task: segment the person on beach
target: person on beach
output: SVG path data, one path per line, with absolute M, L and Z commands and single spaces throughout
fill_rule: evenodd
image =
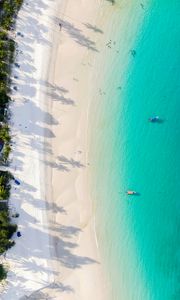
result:
M 60 22 L 59 24 L 60 32 L 62 28 L 62 24 Z

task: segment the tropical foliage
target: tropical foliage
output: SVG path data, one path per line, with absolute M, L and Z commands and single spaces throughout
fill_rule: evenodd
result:
M 14 245 L 14 242 L 11 238 L 13 234 L 16 230 L 17 229 L 17 225 L 15 224 L 11 224 L 11 221 L 9 215 L 8 208 L 6 211 L 5 209 L 2 211 L 0 211 L 0 228 L 1 226 L 0 235 L 0 254 L 4 253 L 7 250 Z
M 10 194 L 10 189 L 11 187 L 10 182 L 12 178 L 13 180 L 13 176 L 7 171 L 0 171 L 0 200 L 7 200 L 9 198 Z
M 0 0 L 0 140 L 3 144 L 3 148 L 0 154 L 0 165 L 8 162 L 9 155 L 11 150 L 11 142 L 10 131 L 8 123 L 10 114 L 9 113 L 9 102 L 11 101 L 10 94 L 10 81 L 11 65 L 14 61 L 15 43 L 11 37 L 10 30 L 13 29 L 17 14 L 24 0 Z M 15 243 L 10 239 L 17 228 L 17 225 L 11 223 L 10 214 L 9 215 L 8 205 L 0 206 L 0 254 L 2 254 Z M 8 199 L 10 195 L 10 182 L 13 177 L 9 172 L 5 171 L 0 171 L 0 204 L 4 204 Z M 6 278 L 7 271 L 1 263 L 0 266 L 0 280 Z
M 1 263 L 0 266 L 0 281 L 6 278 L 7 274 L 7 272 L 3 265 Z

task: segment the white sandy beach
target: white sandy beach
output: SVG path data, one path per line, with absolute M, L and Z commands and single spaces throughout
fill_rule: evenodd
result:
M 13 86 L 18 86 L 18 91 L 13 91 L 12 118 L 12 125 L 13 145 L 11 169 L 16 178 L 21 182 L 21 186 L 13 186 L 10 202 L 11 210 L 19 212 L 18 225 L 22 234 L 20 238 L 15 237 L 16 245 L 7 252 L 5 261 L 9 269 L 7 280 L 2 289 L 1 299 L 5 300 L 28 299 L 80 299 L 85 300 L 89 299 L 106 300 L 106 285 L 103 276 L 103 268 L 95 234 L 94 218 L 92 200 L 89 196 L 87 177 L 89 167 L 88 158 L 88 109 L 90 105 L 93 73 L 96 69 L 94 63 L 96 57 L 100 51 L 99 47 L 104 46 L 106 36 L 102 34 L 104 29 L 96 27 L 96 19 L 108 10 L 112 10 L 110 4 L 100 0 L 80 1 L 37 0 L 37 1 L 25 1 L 17 21 L 17 31 L 24 35 L 15 34 L 19 50 L 16 61 L 20 64 L 20 68 L 14 67 L 13 74 L 19 77 L 13 80 Z M 62 26 L 61 31 L 59 25 L 60 22 Z

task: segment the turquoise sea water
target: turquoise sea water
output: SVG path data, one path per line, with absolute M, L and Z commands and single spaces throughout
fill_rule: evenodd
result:
M 92 145 L 92 196 L 95 201 L 97 236 L 106 266 L 106 272 L 111 292 L 110 300 L 175 300 L 180 299 L 180 162 L 180 119 L 179 115 L 180 107 L 180 1 L 173 0 L 154 0 L 144 3 L 145 11 L 145 16 L 137 32 L 137 37 L 133 42 L 133 47 L 136 51 L 134 58 L 125 44 L 125 52 L 130 56 L 125 71 L 121 73 L 122 62 L 120 58 L 121 52 L 116 57 L 116 63 L 109 70 L 104 89 L 105 93 L 93 120 L 95 128 L 91 138 Z M 154 114 L 160 116 L 164 121 L 159 124 L 148 123 L 148 118 Z M 128 188 L 138 191 L 141 195 L 134 197 L 129 197 L 124 193 Z M 121 36 L 117 41 L 122 45 Z

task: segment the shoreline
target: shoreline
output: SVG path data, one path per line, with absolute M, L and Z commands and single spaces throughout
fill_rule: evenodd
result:
M 53 299 L 57 299 L 63 292 L 63 299 L 73 299 L 77 294 L 79 299 L 91 299 L 98 294 L 98 299 L 105 299 L 104 290 L 105 286 L 102 282 L 102 271 L 99 262 L 100 257 L 97 249 L 94 228 L 94 219 L 92 209 L 92 202 L 87 196 L 88 202 L 83 201 L 84 195 L 88 195 L 86 188 L 87 182 L 86 172 L 87 164 L 86 133 L 81 140 L 82 127 L 85 123 L 88 126 L 83 110 L 86 106 L 82 99 L 87 95 L 85 90 L 78 96 L 79 90 L 76 86 L 76 77 L 71 78 L 72 90 L 67 74 L 62 74 L 61 82 L 56 82 L 57 74 L 51 79 L 42 74 L 37 74 L 40 69 L 34 68 L 43 62 L 40 53 L 49 47 L 50 52 L 51 46 L 45 30 L 39 22 L 40 30 L 46 34 L 42 38 L 41 51 L 30 56 L 30 47 L 28 39 L 26 44 L 20 39 L 18 45 L 24 44 L 24 55 L 28 61 L 24 67 L 22 78 L 17 82 L 17 86 L 26 83 L 15 98 L 16 103 L 12 109 L 15 114 L 13 133 L 19 136 L 14 147 L 13 154 L 20 152 L 11 165 L 21 182 L 21 189 L 27 189 L 26 193 L 12 190 L 11 203 L 20 212 L 19 227 L 22 233 L 21 239 L 16 239 L 16 246 L 7 253 L 7 259 L 11 265 L 7 281 L 12 284 L 6 286 L 1 299 L 9 299 L 13 294 L 13 299 L 18 299 L 29 296 L 35 297 L 53 294 Z M 57 57 L 59 61 L 56 66 L 62 67 L 62 53 L 64 53 L 65 66 L 71 74 L 72 65 L 75 71 L 76 65 L 71 64 L 79 57 L 79 64 L 84 63 L 84 55 L 90 56 L 87 49 L 95 44 L 90 39 L 91 35 L 89 27 L 85 29 L 80 20 L 76 30 L 71 27 L 70 22 L 64 17 L 65 31 L 63 38 L 66 45 L 64 50 L 63 39 L 60 43 L 60 53 Z M 42 187 L 45 181 L 41 178 L 38 186 L 38 174 L 33 173 L 39 169 L 47 172 L 54 182 L 53 197 L 57 199 L 52 202 L 48 199 L 45 210 L 43 193 L 49 198 L 49 193 L 43 192 Z M 69 136 L 68 130 L 70 119 L 72 126 L 81 118 L 76 129 L 75 140 L 69 145 L 73 136 L 72 129 Z M 44 97 L 48 102 L 56 98 L 52 106 L 52 115 L 51 108 L 46 111 L 47 103 L 43 104 L 39 97 L 45 93 Z M 64 140 L 64 147 L 61 138 L 57 137 L 60 128 L 57 124 L 64 123 L 69 124 L 66 130 L 62 129 L 62 136 Z M 98 3 L 94 0 L 94 5 L 88 4 L 93 9 L 87 17 L 83 16 L 85 21 L 90 20 L 93 16 L 92 11 L 96 12 Z M 32 5 L 26 8 L 24 3 L 19 19 L 19 27 L 24 17 L 22 10 L 26 10 L 28 20 L 28 9 L 33 9 Z M 68 62 L 70 57 L 66 57 L 66 48 L 75 53 L 74 61 Z M 84 79 L 87 86 L 88 80 L 84 75 L 88 69 L 81 66 L 82 86 Z M 59 176 L 63 180 L 63 184 L 67 185 L 67 189 L 62 186 L 61 191 L 55 190 L 58 186 Z M 56 35 L 55 23 L 48 33 Z M 37 28 L 34 28 L 34 42 L 38 43 L 39 35 L 35 36 Z M 88 36 L 87 40 L 81 33 L 81 25 Z M 24 42 L 29 29 L 28 24 L 22 24 L 26 30 Z M 20 115 L 18 104 L 25 106 Z M 79 17 L 79 11 L 74 7 L 70 14 L 75 12 Z M 68 196 L 69 187 L 74 181 L 74 186 Z M 35 123 L 27 125 L 28 117 L 31 123 L 31 116 Z M 27 271 L 26 263 L 30 261 L 36 265 L 30 264 Z M 75 30 L 75 41 L 71 34 L 71 30 Z M 55 242 L 58 254 L 54 254 L 54 244 Z M 35 15 L 39 14 L 34 3 Z M 27 130 L 20 128 L 18 123 L 27 128 Z M 73 97 L 78 99 L 78 104 L 74 103 Z M 52 139 L 62 142 L 57 145 Z M 85 152 L 80 159 L 80 151 Z M 80 41 L 76 38 L 80 32 Z M 39 274 L 39 266 L 43 267 Z M 73 200 L 75 193 L 77 200 Z M 49 21 L 49 12 L 46 20 Z M 32 67 L 28 64 L 33 61 Z M 70 174 L 70 179 L 65 175 Z M 41 189 L 41 197 L 38 190 Z M 22 102 L 19 97 L 24 98 Z M 30 235 L 32 240 L 28 241 Z M 74 110 L 77 111 L 74 117 Z M 57 159 L 60 153 L 60 160 Z M 58 103 L 60 99 L 60 109 Z M 12 201 L 17 201 L 17 205 Z M 83 44 L 80 43 L 83 38 Z M 32 71 L 34 74 L 31 78 Z M 37 141 L 32 138 L 36 137 Z M 29 82 L 31 86 L 30 92 Z M 36 116 L 32 116 L 34 112 Z M 61 148 L 59 152 L 59 144 Z M 36 174 L 36 178 L 32 177 Z
M 102 65 L 104 56 L 107 62 L 104 66 L 104 71 L 96 74 L 95 81 L 101 83 L 93 92 L 93 100 L 94 106 L 91 107 L 91 122 L 88 124 L 94 124 L 93 128 L 89 128 L 90 137 L 91 144 L 89 144 L 91 155 L 92 170 L 91 185 L 91 191 L 95 204 L 97 236 L 100 241 L 99 245 L 105 271 L 108 291 L 111 299 L 132 299 L 127 295 L 134 289 L 129 289 L 133 282 L 127 280 L 134 262 L 130 263 L 130 259 L 134 257 L 135 250 L 131 246 L 131 254 L 127 255 L 126 248 L 126 235 L 128 226 L 126 224 L 128 217 L 121 201 L 121 194 L 125 193 L 126 187 L 124 184 L 124 178 L 116 175 L 124 169 L 119 167 L 121 161 L 126 161 L 126 155 L 119 146 L 125 143 L 123 139 L 126 128 L 119 135 L 119 126 L 121 119 L 126 118 L 127 111 L 122 109 L 121 103 L 126 92 L 126 82 L 131 75 L 128 71 L 136 59 L 131 55 L 131 50 L 136 48 L 136 43 L 140 34 L 142 24 L 147 12 L 143 10 L 137 3 L 119 1 L 119 10 L 114 11 L 113 20 L 111 19 L 107 26 L 103 27 L 104 31 L 108 32 L 108 37 L 107 41 L 111 41 L 107 47 L 103 49 L 104 53 L 98 63 L 97 68 Z M 99 105 L 95 114 L 93 114 L 94 108 L 97 101 Z M 140 285 L 142 277 L 139 277 L 138 287 Z M 128 277 L 124 281 L 125 275 Z M 137 55 L 140 53 L 138 48 Z

